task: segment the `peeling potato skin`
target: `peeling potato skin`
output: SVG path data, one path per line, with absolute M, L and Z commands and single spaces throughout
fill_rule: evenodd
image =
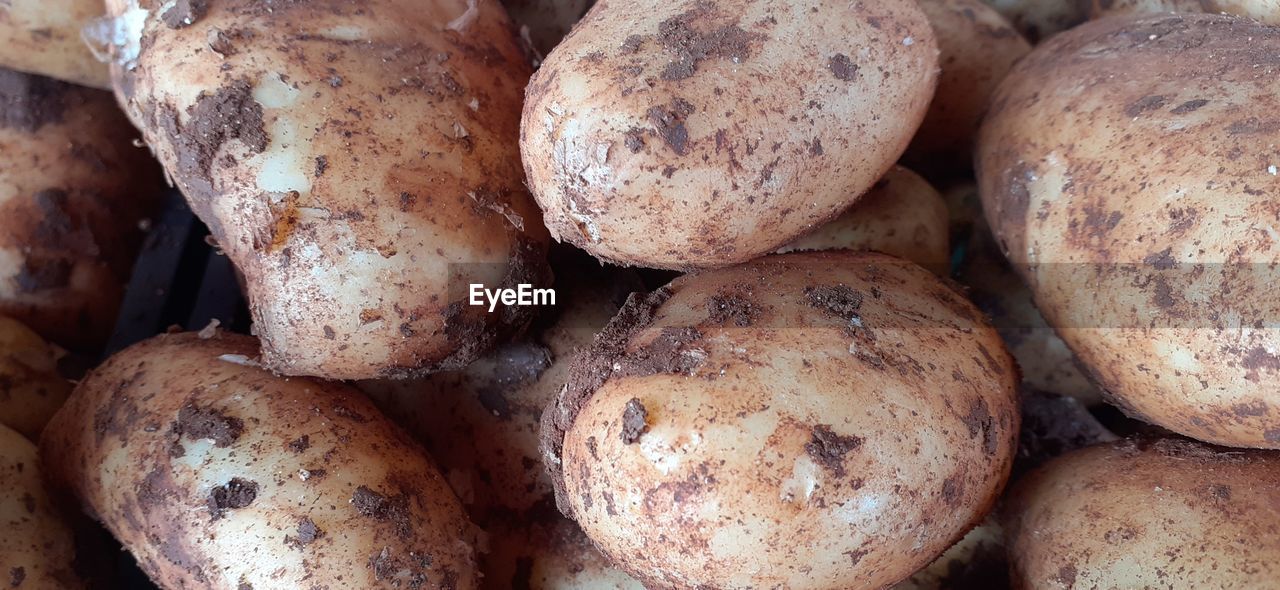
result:
M 992 6 L 1010 21 L 1033 44 L 1044 40 L 1057 33 L 1071 28 L 1087 20 L 1087 0 L 982 0 Z
M 592 0 L 501 0 L 514 22 L 528 28 L 528 37 L 535 50 L 545 56 L 560 42 L 587 11 L 591 4 Z
M 280 373 L 342 379 L 397 377 L 462 367 L 525 326 L 531 317 L 526 307 L 504 307 L 496 314 L 467 304 L 467 284 L 513 287 L 518 283 L 546 285 L 545 251 L 548 240 L 537 208 L 523 186 L 517 145 L 519 102 L 530 68 L 502 8 L 493 0 L 255 2 L 239 0 L 213 2 L 188 25 L 172 28 L 159 0 L 143 0 L 146 18 L 135 68 L 126 68 L 128 53 L 117 48 L 112 72 L 118 96 L 164 165 L 246 279 L 257 333 L 262 337 L 264 363 Z M 124 0 L 112 0 L 108 5 L 115 16 L 139 14 Z
M 600 259 L 625 265 L 672 269 L 721 266 L 746 261 L 773 250 L 836 217 L 880 178 L 901 154 L 924 115 L 937 80 L 937 48 L 930 26 L 913 1 L 851 3 L 826 0 L 779 3 L 760 0 L 599 2 L 545 61 L 527 88 L 520 145 L 529 182 L 553 237 L 581 247 Z
M 937 91 L 924 120 L 903 158 L 912 168 L 926 172 L 929 178 L 966 174 L 972 162 L 972 150 L 981 119 L 991 95 L 1015 62 L 1030 51 L 1031 45 L 1001 14 L 979 0 L 920 0 L 920 4 L 935 32 L 940 50 L 940 74 Z
M 1280 457 L 1275 452 L 1227 450 L 1185 440 L 1167 439 L 1152 441 L 1122 441 L 1087 448 L 1062 457 L 1035 472 L 1014 487 L 1002 513 L 1015 589 L 1140 588 L 1144 587 L 1265 589 L 1273 586 L 1280 573 Z
M 1096 20 L 1050 40 L 1018 64 L 998 91 L 980 137 L 977 164 L 985 212 L 1002 249 L 1029 284 L 1040 311 L 1114 401 L 1132 415 L 1199 440 L 1236 447 L 1280 448 L 1280 366 L 1270 352 L 1280 348 L 1277 331 L 1254 324 L 1280 316 L 1280 306 L 1262 270 L 1276 261 L 1280 246 L 1265 231 L 1279 216 L 1280 177 L 1269 173 L 1268 163 L 1280 164 L 1273 147 L 1280 139 L 1280 81 L 1280 30 L 1237 17 L 1191 14 Z
M 46 342 L 28 328 L 15 320 L 0 315 L 0 423 L 13 429 L 31 440 L 36 440 L 45 425 L 67 398 L 72 390 L 71 383 L 57 373 L 58 360 L 64 353 Z
M 37 76 L 0 68 L 0 219 L 6 220 L 0 233 L 0 313 L 18 319 L 49 340 L 74 351 L 96 352 L 110 334 L 136 254 L 145 234 L 138 224 L 156 211 L 162 188 L 160 172 L 146 151 L 130 144 L 138 135 L 108 93 Z
M 950 254 L 947 207 L 938 191 L 916 173 L 900 166 L 895 166 L 851 207 L 834 220 L 778 250 L 778 254 L 802 250 L 822 250 L 842 248 L 853 250 L 873 250 L 917 263 L 940 275 L 947 273 Z
M 97 60 L 81 38 L 81 29 L 105 12 L 101 0 L 4 0 L 0 5 L 0 67 L 38 74 L 94 88 L 109 89 L 111 85 L 107 66 Z
M 0 497 L 0 566 L 0 585 L 6 588 L 20 588 L 24 590 L 66 590 L 86 588 L 85 582 L 74 570 L 75 542 L 72 529 L 55 507 L 48 494 L 41 476 L 37 447 L 29 440 L 16 431 L 0 423 Z
M 259 347 L 254 338 L 222 333 L 207 339 L 190 333 L 157 336 L 115 355 L 80 382 L 72 398 L 47 427 L 41 439 L 41 457 L 53 484 L 67 489 L 129 549 L 149 576 L 162 587 L 227 589 L 264 588 L 476 588 L 478 583 L 474 567 L 474 530 L 445 481 L 417 444 L 382 416 L 366 398 L 345 385 L 296 378 L 287 380 L 250 364 Z
M 1224 13 L 1250 17 L 1269 24 L 1280 24 L 1280 0 L 1091 0 L 1089 4 L 1089 13 L 1091 20 L 1116 15 L 1123 15 L 1139 13 L 1177 12 L 1206 13 Z
M 880 254 L 833 251 L 774 255 L 743 266 L 685 276 L 647 297 L 634 297 L 571 368 L 569 385 L 543 417 L 544 455 L 562 507 L 612 560 L 651 588 L 884 588 L 926 565 L 977 523 L 996 500 L 1010 469 L 1017 435 L 1016 368 L 993 329 L 973 306 L 948 285 L 918 266 Z

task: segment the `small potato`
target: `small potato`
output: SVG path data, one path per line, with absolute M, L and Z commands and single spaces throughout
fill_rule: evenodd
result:
M 983 0 L 1002 14 L 1033 43 L 1038 43 L 1054 34 L 1071 28 L 1087 20 L 1087 0 Z
M 521 27 L 521 34 L 526 37 L 536 51 L 545 57 L 561 41 L 581 18 L 592 4 L 594 0 L 501 0 L 513 21 Z
M 937 91 L 923 122 L 904 156 L 904 162 L 932 178 L 968 175 L 972 161 L 972 149 L 981 119 L 991 95 L 1015 62 L 1030 51 L 1031 45 L 1001 14 L 979 0 L 920 0 L 919 4 L 933 26 L 940 51 L 940 74 Z
M 1280 122 L 1280 29 L 1231 15 L 1133 15 L 1092 21 L 1049 40 L 1016 65 L 995 96 L 980 136 L 977 163 L 985 214 L 1002 249 L 1029 286 L 1039 309 L 1112 400 L 1129 414 L 1198 440 L 1238 447 L 1280 448 L 1280 332 L 1274 328 L 1280 305 L 1276 288 L 1280 241 L 1271 235 L 1280 216 Z
M 29 439 L 36 440 L 46 424 L 71 393 L 71 383 L 58 374 L 57 365 L 64 352 L 46 342 L 25 326 L 13 319 L 0 316 L 0 423 L 13 429 Z
M 949 262 L 948 213 L 946 205 L 941 196 L 924 178 L 901 166 L 894 166 L 881 180 L 839 217 L 778 250 L 782 253 L 801 250 L 825 250 L 829 249 L 874 250 L 914 262 L 939 274 L 946 274 Z
M 637 0 L 597 4 L 546 60 L 528 86 L 522 121 L 521 149 L 528 180 L 554 238 L 570 242 L 601 259 L 628 266 L 675 269 L 723 266 L 756 258 L 835 218 L 878 180 L 900 156 L 923 117 L 936 85 L 938 51 L 930 25 L 913 0 L 852 3 L 834 0 L 807 0 L 782 3 L 764 0 Z
M 1112 588 L 1220 588 L 1265 590 L 1274 587 L 1280 576 L 1280 457 L 1275 452 L 1227 450 L 1184 440 L 1168 439 L 1152 441 L 1124 441 L 1086 448 L 1053 461 L 1015 486 L 1002 512 L 1015 588 L 1073 589 Z
M 1138 13 L 1187 12 L 1222 13 L 1246 16 L 1270 24 L 1280 24 L 1280 0 L 1090 0 L 1090 18 L 1100 18 L 1108 16 Z
M 96 88 L 111 88 L 108 67 L 98 60 L 82 38 L 81 31 L 104 13 L 102 0 L 2 0 L 0 4 L 0 67 L 28 72 Z
M 65 590 L 85 588 L 87 584 L 74 569 L 76 547 L 72 529 L 50 500 L 41 477 L 37 447 L 16 431 L 0 423 L 0 534 L 0 587 L 27 590 Z
M 880 588 L 902 580 L 934 559 L 978 522 L 995 501 L 1011 466 L 1018 426 L 1015 366 L 994 331 L 963 296 L 923 268 L 882 254 L 832 251 L 772 255 L 742 266 L 683 276 L 650 295 L 635 295 L 571 367 L 568 384 L 543 416 L 544 456 L 562 508 L 612 560 L 650 588 Z
M 275 372 L 340 379 L 399 377 L 462 367 L 528 325 L 532 308 L 506 305 L 494 313 L 468 302 L 471 283 L 493 288 L 542 287 L 549 281 L 544 258 L 548 237 L 535 204 L 524 187 L 517 144 L 521 95 L 531 67 L 498 0 L 408 0 L 216 1 L 108 0 L 113 26 L 122 33 L 110 49 L 116 94 L 171 176 L 245 279 L 256 332 L 262 340 L 264 363 Z
M 972 530 L 929 565 L 905 580 L 893 586 L 891 590 L 996 590 L 1009 588 L 1008 567 L 1002 531 L 998 523 L 985 521 Z
M 160 171 L 145 150 L 131 145 L 138 135 L 108 93 L 0 68 L 0 221 L 0 314 L 14 317 L 57 345 L 82 352 L 96 352 L 109 336 L 144 233 L 139 224 L 158 209 L 162 186 Z
M 206 338 L 188 333 L 158 336 L 118 353 L 80 382 L 70 400 L 48 425 L 41 439 L 41 457 L 53 484 L 67 489 L 120 540 L 154 581 L 165 588 L 477 588 L 473 529 L 454 494 L 423 451 L 352 387 L 302 378 L 284 379 L 257 366 L 252 360 L 259 348 L 254 338 L 220 332 Z

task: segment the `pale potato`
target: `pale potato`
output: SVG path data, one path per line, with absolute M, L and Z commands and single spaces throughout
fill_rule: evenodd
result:
M 38 438 L 45 425 L 68 397 L 72 388 L 71 383 L 58 374 L 58 361 L 66 352 L 49 344 L 21 323 L 8 317 L 0 316 L 0 423 L 33 440 Z
M 0 220 L 0 314 L 15 318 L 62 347 L 92 353 L 102 346 L 111 332 L 144 232 L 140 225 L 158 209 L 162 186 L 161 172 L 144 149 L 132 145 L 139 136 L 108 93 L 37 76 L 0 68 Z
M 82 36 L 82 30 L 106 12 L 102 0 L 2 0 L 0 4 L 0 67 L 37 74 L 96 88 L 111 88 L 108 67 L 96 58 Z
M 72 590 L 86 587 L 86 582 L 75 569 L 76 546 L 73 529 L 51 500 L 42 479 L 37 447 L 20 433 L 0 423 L 0 531 L 0 587 L 27 590 Z
M 203 337 L 193 333 L 160 335 L 117 354 L 87 376 L 41 436 L 41 458 L 52 484 L 71 493 L 136 557 L 143 570 L 163 588 L 440 588 L 473 589 L 479 582 L 475 566 L 476 531 L 435 466 L 418 445 L 383 416 L 357 390 L 340 384 L 276 376 L 253 362 L 259 348 L 254 338 L 218 332 Z
M 1275 118 L 1280 102 L 1280 29 L 1239 17 L 1189 14 L 1120 17 L 1090 22 L 1048 41 L 1019 63 L 996 94 L 978 143 L 978 171 L 985 211 L 1002 249 L 1028 284 L 1040 311 L 1110 397 L 1130 414 L 1192 438 L 1229 446 L 1280 448 L 1280 334 L 1275 328 L 1280 302 L 1274 286 L 1280 243 L 1272 234 L 1280 215 L 1280 127 Z
M 1114 442 L 1077 451 L 1051 462 L 1016 485 L 1002 513 L 1014 588 L 1043 589 L 1145 588 L 1267 590 L 1280 578 L 1280 456 L 1276 452 L 1228 450 L 1179 439 Z
M 1087 20 L 1087 4 L 1089 0 L 983 0 L 1002 14 L 1033 43 L 1037 43 L 1057 33 L 1071 28 Z
M 521 148 L 528 179 L 553 237 L 581 247 L 600 259 L 624 265 L 674 269 L 723 266 L 759 257 L 834 218 L 874 184 L 900 156 L 923 117 L 936 85 L 938 52 L 931 26 L 913 0 L 883 0 L 878 2 L 729 0 L 715 3 L 692 0 L 641 0 L 598 3 L 545 61 L 528 86 L 522 122 Z
M 532 315 L 529 307 L 503 306 L 496 314 L 467 303 L 470 283 L 513 289 L 521 283 L 544 287 L 546 234 L 537 208 L 524 187 L 517 146 L 519 103 L 530 68 L 503 8 L 494 0 L 316 0 L 308 2 L 109 0 L 120 43 L 111 47 L 113 79 L 119 99 L 222 248 L 245 276 L 256 332 L 262 340 L 264 362 L 279 373 L 349 379 L 399 376 L 462 367 L 525 326 Z
M 947 273 L 950 255 L 948 233 L 948 210 L 940 194 L 924 178 L 902 166 L 895 166 L 839 217 L 778 250 L 782 253 L 801 250 L 825 250 L 830 249 L 873 250 L 911 261 L 942 275 Z
M 568 385 L 543 416 L 544 455 L 561 506 L 611 559 L 650 588 L 880 588 L 902 580 L 937 557 L 980 520 L 995 501 L 1011 468 L 1017 434 L 1016 368 L 994 330 L 963 296 L 922 267 L 881 254 L 832 251 L 773 255 L 742 266 L 687 275 L 646 296 L 635 295 L 571 367 Z
M 1280 0 L 1089 0 L 1090 18 L 1099 18 L 1115 15 L 1139 13 L 1172 12 L 1195 12 L 1232 14 L 1250 17 L 1269 24 L 1280 24 Z

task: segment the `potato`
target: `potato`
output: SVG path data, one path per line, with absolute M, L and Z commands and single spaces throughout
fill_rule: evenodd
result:
M 568 33 L 592 4 L 594 0 L 501 0 L 513 21 L 520 25 L 521 35 L 529 41 L 535 51 L 545 57 Z
M 1237 17 L 1189 14 L 1105 19 L 1088 23 L 1047 42 L 1018 64 L 996 94 L 978 144 L 978 170 L 986 214 L 1005 253 L 1028 282 L 1040 311 L 1101 385 L 1129 413 L 1179 433 L 1213 443 L 1244 447 L 1280 447 L 1280 335 L 1273 329 L 1280 305 L 1272 287 L 1280 246 L 1271 235 L 1280 188 L 1280 127 L 1274 119 L 1280 100 L 1280 29 Z
M 947 274 L 950 255 L 947 225 L 948 211 L 942 197 L 924 178 L 901 166 L 895 166 L 852 206 L 833 221 L 779 249 L 780 253 L 802 250 L 821 250 L 841 248 L 856 250 L 874 250 L 912 261 L 939 274 Z
M 154 581 L 166 588 L 475 588 L 479 582 L 474 566 L 474 528 L 434 465 L 408 436 L 380 415 L 367 399 L 348 386 L 300 378 L 284 379 L 261 368 L 252 360 L 259 348 L 254 338 L 217 332 L 207 339 L 191 333 L 156 336 L 115 355 L 79 383 L 71 399 L 49 424 L 41 439 L 41 457 L 54 485 L 70 490 L 120 540 Z
M 58 375 L 58 361 L 65 353 L 46 342 L 25 326 L 13 319 L 0 316 L 0 424 L 10 427 L 29 439 L 36 440 L 44 426 L 71 393 L 71 383 Z
M 104 13 L 103 3 L 98 0 L 4 0 L 0 5 L 0 67 L 38 74 L 87 86 L 106 89 L 110 87 L 108 68 L 95 57 L 82 38 L 81 30 Z
M 1250 17 L 1269 24 L 1280 24 L 1280 0 L 1090 0 L 1090 18 L 1101 18 L 1107 16 L 1125 14 L 1161 12 L 1196 12 L 1233 14 Z
M 639 0 L 597 4 L 544 63 L 528 86 L 522 121 L 521 149 L 528 180 L 553 237 L 569 242 L 605 261 L 652 268 L 683 269 L 718 266 L 746 261 L 774 250 L 834 218 L 870 188 L 900 156 L 923 117 L 937 80 L 937 48 L 930 25 L 912 0 L 852 4 L 833 0 L 809 0 L 787 3 L 752 0 L 718 2 Z
M 979 0 L 920 0 L 919 4 L 931 23 L 941 52 L 940 61 L 941 72 L 936 93 L 922 124 L 904 156 L 909 166 L 933 178 L 968 175 L 972 160 L 972 149 L 981 118 L 991 95 L 1015 62 L 1030 51 L 1030 43 L 999 13 Z
M 1057 33 L 1071 28 L 1087 20 L 1087 0 L 983 0 L 1002 14 L 1034 44 Z
M 1271 588 L 1280 575 L 1280 454 L 1271 452 L 1218 449 L 1190 441 L 1168 439 L 1152 441 L 1121 441 L 1080 450 L 1050 463 L 1016 485 L 1002 514 L 1011 559 L 1014 588 L 1078 589 L 1101 588 Z
M 1002 531 L 997 523 L 984 521 L 981 525 L 977 526 L 928 566 L 901 582 L 893 586 L 893 590 L 925 590 L 1000 589 L 1009 587 L 1008 566 Z
M 85 582 L 74 568 L 76 549 L 72 528 L 54 506 L 44 488 L 36 445 L 16 431 L 0 423 L 0 496 L 0 565 L 0 585 L 6 588 L 20 588 L 24 590 L 66 590 L 86 587 Z
M 102 346 L 110 332 L 144 232 L 138 225 L 158 208 L 162 185 L 158 169 L 145 151 L 130 144 L 138 135 L 107 93 L 0 68 L 0 219 L 6 220 L 0 227 L 0 313 L 21 321 L 49 340 L 70 349 L 91 352 Z
M 992 506 L 1010 469 L 1018 426 L 1015 366 L 995 332 L 970 303 L 931 273 L 913 264 L 880 254 L 833 251 L 774 255 L 743 266 L 683 276 L 648 296 L 635 295 L 570 368 L 568 384 L 543 416 L 544 455 L 561 507 L 614 562 L 651 588 L 880 588 L 908 577 L 961 537 Z
M 264 364 L 279 373 L 349 379 L 401 376 L 464 366 L 529 322 L 531 307 L 504 306 L 494 313 L 468 302 L 470 283 L 496 288 L 546 285 L 545 234 L 536 206 L 523 187 L 517 145 L 519 102 L 530 69 L 502 8 L 493 0 L 259 2 L 248 0 L 166 3 L 158 1 L 112 0 L 108 3 L 124 43 L 113 47 L 112 75 L 120 99 L 175 181 L 245 278 L 257 333 L 262 339 Z

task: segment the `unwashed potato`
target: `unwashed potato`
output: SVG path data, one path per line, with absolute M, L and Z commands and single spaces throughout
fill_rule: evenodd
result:
M 16 320 L 0 316 L 0 423 L 13 429 L 29 439 L 36 440 L 45 425 L 71 393 L 71 383 L 58 374 L 58 360 L 64 355 L 63 351 L 47 343 L 36 334 Z
M 162 183 L 159 171 L 145 150 L 131 144 L 138 135 L 108 93 L 0 68 L 0 221 L 0 313 L 18 319 L 49 340 L 69 349 L 93 352 L 104 343 L 114 325 L 123 292 L 144 234 L 139 225 L 157 209 Z
M 923 122 L 903 158 L 908 165 L 932 178 L 969 174 L 972 160 L 972 147 L 990 96 L 1015 62 L 1030 51 L 1031 45 L 1001 14 L 979 0 L 920 0 L 919 4 L 931 23 L 939 46 L 941 71 L 935 96 Z
M 1087 12 L 1088 0 L 983 0 L 1002 14 L 1034 44 L 1057 33 L 1071 28 L 1087 20 Z
M 164 588 L 476 588 L 479 580 L 474 565 L 474 529 L 445 481 L 417 444 L 380 414 L 367 399 L 349 386 L 301 378 L 285 379 L 255 365 L 258 344 L 254 338 L 216 332 L 207 338 L 191 333 L 158 336 L 118 353 L 79 383 L 71 399 L 49 424 L 41 438 L 41 458 L 53 484 L 68 490 L 121 541 L 153 580 Z
M 1280 101 L 1280 29 L 1239 17 L 1187 14 L 1111 18 L 1088 23 L 1048 41 L 1018 64 L 998 92 L 979 139 L 978 170 L 986 214 L 1003 250 L 1029 284 L 1041 312 L 1105 390 L 1131 414 L 1192 438 L 1231 446 L 1280 448 L 1280 333 L 1274 329 L 1280 309 L 1274 265 L 1280 258 L 1280 241 L 1271 234 L 1280 215 L 1280 126 L 1275 118 Z
M 614 562 L 651 588 L 881 588 L 908 577 L 957 541 L 993 504 L 1010 469 L 1017 432 L 1016 368 L 995 332 L 967 300 L 924 268 L 882 254 L 833 251 L 773 255 L 742 266 L 684 276 L 648 296 L 635 295 L 571 367 L 568 384 L 543 416 L 544 458 L 556 486 L 558 504 Z
M 523 186 L 517 144 L 519 103 L 530 70 L 507 16 L 496 0 L 325 0 L 270 3 L 248 0 L 210 2 L 108 1 L 121 42 L 111 47 L 113 80 L 120 99 L 178 185 L 246 280 L 253 317 L 267 367 L 286 374 L 349 379 L 397 376 L 464 366 L 529 321 L 530 307 L 503 306 L 495 313 L 468 303 L 470 283 L 499 288 L 546 284 L 545 234 L 537 208 Z
M 529 182 L 553 236 L 583 248 L 600 259 L 625 265 L 675 269 L 721 266 L 756 258 L 835 218 L 880 179 L 902 153 L 924 114 L 937 81 L 937 48 L 931 27 L 913 0 L 884 0 L 879 2 L 730 0 L 716 3 L 687 0 L 642 0 L 597 4 L 544 63 L 528 87 L 522 122 L 521 149 Z
M 45 489 L 36 445 L 16 431 L 0 423 L 0 531 L 0 587 L 27 590 L 63 590 L 83 588 L 87 585 L 74 568 L 76 549 L 72 528 L 56 509 Z
M 893 586 L 893 590 L 1001 590 L 1009 587 L 1008 564 L 1002 531 L 998 523 L 985 520 L 925 568 Z
M 101 0 L 2 0 L 0 4 L 0 67 L 33 73 L 96 88 L 110 88 L 109 68 L 95 57 L 82 37 L 81 30 L 103 14 L 104 8 Z
M 521 26 L 521 33 L 539 54 L 545 56 L 564 38 L 592 4 L 594 0 L 501 0 L 513 21 Z
M 1273 452 L 1228 450 L 1182 440 L 1169 439 L 1154 441 L 1123 441 L 1088 448 L 1057 459 L 1016 485 L 1002 513 L 1015 588 L 1071 589 L 1114 588 L 1224 588 L 1262 590 L 1273 588 L 1280 575 L 1280 456 Z
M 778 250 L 782 253 L 801 250 L 825 250 L 829 249 L 874 250 L 914 262 L 939 274 L 946 274 L 949 260 L 948 211 L 942 197 L 924 178 L 901 166 L 895 166 L 839 217 Z
M 602 580 L 614 580 L 624 588 L 640 586 L 608 563 L 573 524 L 555 511 L 551 480 L 542 464 L 539 449 L 539 423 L 542 412 L 567 381 L 572 352 L 591 343 L 592 337 L 607 324 L 631 292 L 642 290 L 639 279 L 628 273 L 606 271 L 586 256 L 586 265 L 556 265 L 557 317 L 525 338 L 504 346 L 460 371 L 436 373 L 418 380 L 368 382 L 361 385 L 380 408 L 423 443 L 467 508 L 472 520 L 487 532 L 489 551 L 480 559 L 486 589 L 604 588 Z
M 1250 17 L 1269 24 L 1280 24 L 1280 0 L 1090 0 L 1090 18 L 1100 18 L 1113 15 L 1139 13 L 1170 12 L 1196 12 L 1233 14 Z

